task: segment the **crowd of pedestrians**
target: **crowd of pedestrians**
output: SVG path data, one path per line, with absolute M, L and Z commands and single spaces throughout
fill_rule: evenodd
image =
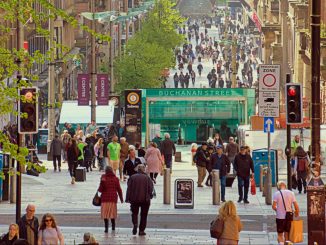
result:
M 214 7 L 213 12 L 215 13 L 215 17 L 197 18 L 188 18 L 188 22 L 178 29 L 179 34 L 184 35 L 185 39 L 183 46 L 175 48 L 175 53 L 177 64 L 177 71 L 173 76 L 174 88 L 184 88 L 195 87 L 196 78 L 202 77 L 204 67 L 208 72 L 207 76 L 208 84 L 203 87 L 218 88 L 231 88 L 232 84 L 232 74 L 235 74 L 237 87 L 246 88 L 252 88 L 256 81 L 254 73 L 258 72 L 257 52 L 259 43 L 256 43 L 255 39 L 251 36 L 248 28 L 243 26 L 241 22 L 242 18 L 242 14 L 234 15 L 227 15 L 229 9 L 226 7 L 225 11 L 217 11 Z M 234 54 L 231 49 L 235 49 Z M 211 28 L 215 25 L 214 29 Z

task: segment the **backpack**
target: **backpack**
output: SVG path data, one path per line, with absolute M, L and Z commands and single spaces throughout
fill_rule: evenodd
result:
M 214 238 L 219 239 L 221 236 L 223 232 L 224 228 L 224 220 L 218 216 L 217 218 L 210 223 L 210 233 L 212 238 Z
M 298 156 L 298 161 L 297 170 L 300 171 L 306 171 L 308 167 L 308 161 L 306 157 L 300 158 Z

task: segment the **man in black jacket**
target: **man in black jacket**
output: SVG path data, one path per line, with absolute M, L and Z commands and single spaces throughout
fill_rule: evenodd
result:
M 207 149 L 208 146 L 206 142 L 204 142 L 201 147 L 198 148 L 196 153 L 195 156 L 195 160 L 198 172 L 198 177 L 197 186 L 199 187 L 203 187 L 202 183 L 205 178 L 206 174 L 206 165 L 209 164 L 209 155 Z
M 21 219 L 19 219 L 17 223 L 19 227 L 19 238 L 21 238 L 26 239 L 29 244 L 32 245 L 37 245 L 38 243 L 38 235 L 39 223 L 37 217 L 34 216 L 35 212 L 35 206 L 31 204 L 27 204 L 29 205 L 26 208 L 26 214 L 21 217 Z
M 238 179 L 238 188 L 239 198 L 238 202 L 239 204 L 242 200 L 247 204 L 249 203 L 248 199 L 249 181 L 251 176 L 253 176 L 254 172 L 253 160 L 249 154 L 247 154 L 247 147 L 245 146 L 241 146 L 240 149 L 240 153 L 237 154 L 234 161 L 234 166 Z M 250 173 L 250 169 L 252 173 L 251 175 Z
M 135 169 L 138 165 L 142 163 L 140 159 L 141 158 L 136 157 L 136 153 L 135 149 L 131 148 L 128 151 L 128 158 L 125 160 L 123 170 L 123 175 L 127 175 L 130 177 L 135 174 L 138 172 Z
M 165 138 L 162 142 L 161 145 L 161 153 L 164 157 L 165 165 L 166 163 L 166 168 L 170 168 L 171 174 L 172 172 L 172 156 L 175 155 L 176 150 L 174 142 L 170 139 L 170 134 L 168 133 L 166 133 L 164 134 Z
M 223 146 L 221 145 L 219 145 L 215 148 L 217 148 L 217 152 L 212 155 L 211 158 L 211 165 L 213 170 L 219 170 L 220 183 L 221 189 L 221 201 L 224 202 L 225 202 L 225 194 L 226 180 L 226 176 L 230 171 L 230 162 L 228 158 L 224 153 L 223 155 Z
M 153 191 L 154 189 L 153 182 L 150 178 L 145 172 L 145 165 L 139 164 L 137 167 L 138 172 L 130 177 L 127 184 L 126 198 L 126 202 L 129 202 L 132 215 L 133 230 L 132 231 L 133 235 L 136 235 L 138 226 L 138 219 L 139 207 L 141 210 L 141 215 L 139 227 L 139 236 L 143 236 L 146 235 L 145 230 L 147 222 L 147 217 L 150 205 L 150 201 L 153 197 Z

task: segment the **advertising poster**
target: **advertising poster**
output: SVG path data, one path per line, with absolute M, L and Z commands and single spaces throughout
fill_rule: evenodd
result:
M 78 106 L 89 106 L 90 94 L 90 75 L 88 74 L 78 74 L 77 79 L 78 98 Z
M 97 105 L 108 105 L 109 95 L 109 81 L 108 74 L 97 74 Z

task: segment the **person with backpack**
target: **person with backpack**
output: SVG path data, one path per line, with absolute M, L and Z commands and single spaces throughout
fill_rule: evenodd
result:
M 298 190 L 300 195 L 302 191 L 302 186 L 304 190 L 304 193 L 306 193 L 306 189 L 307 183 L 306 181 L 309 169 L 309 165 L 310 161 L 308 154 L 304 151 L 303 147 L 299 146 L 295 149 L 294 158 L 295 163 L 294 166 L 293 175 L 296 175 L 297 180 L 298 184 Z
M 237 245 L 239 241 L 239 234 L 242 229 L 242 224 L 240 218 L 237 214 L 236 205 L 231 201 L 227 201 L 220 207 L 218 216 L 211 223 L 211 237 L 217 239 L 217 244 L 222 245 Z

